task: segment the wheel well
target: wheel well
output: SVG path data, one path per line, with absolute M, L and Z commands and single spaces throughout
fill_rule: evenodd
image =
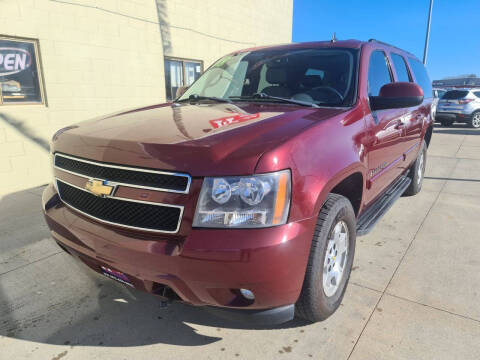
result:
M 358 172 L 348 176 L 348 177 L 344 179 L 331 190 L 331 193 L 339 194 L 347 198 L 351 203 L 356 215 L 358 215 L 359 210 L 362 198 L 363 188 L 363 178 L 362 173 Z

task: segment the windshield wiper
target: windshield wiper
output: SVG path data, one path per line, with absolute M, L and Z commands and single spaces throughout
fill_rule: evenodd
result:
M 313 107 L 317 108 L 319 107 L 317 104 L 299 100 L 284 98 L 281 97 L 271 96 L 262 92 L 260 93 L 256 93 L 250 96 L 231 96 L 228 98 L 233 99 L 249 100 L 260 99 L 266 99 L 282 101 L 282 102 L 295 104 L 305 106 Z
M 191 95 L 187 98 L 175 101 L 178 102 L 176 103 L 189 101 L 192 102 L 196 102 L 200 100 L 209 100 L 217 102 L 231 103 L 231 100 L 224 98 L 215 97 L 198 95 L 199 94 L 195 94 Z

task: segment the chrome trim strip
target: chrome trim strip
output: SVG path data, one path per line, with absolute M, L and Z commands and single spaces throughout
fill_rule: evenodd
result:
M 106 181 L 113 186 L 118 185 L 136 188 L 145 189 L 156 191 L 160 191 L 176 193 L 188 194 L 190 189 L 191 181 L 191 176 L 187 174 L 183 173 L 165 172 L 163 171 L 146 169 L 124 166 L 118 165 L 114 165 L 88 160 L 78 158 L 60 153 L 55 153 L 54 156 L 53 166 L 57 169 L 74 175 L 88 179 L 96 179 Z M 57 156 L 81 162 L 87 163 L 98 166 L 104 167 L 115 168 L 123 170 L 128 170 L 140 172 L 144 172 L 158 174 L 174 176 L 187 178 L 187 185 L 185 190 L 183 191 L 153 187 L 138 185 L 111 181 L 102 178 L 89 176 L 64 169 L 60 167 L 56 166 L 56 162 L 55 160 Z
M 405 153 L 406 154 L 408 154 L 409 153 L 421 144 L 421 142 L 417 142 L 417 143 L 409 148 Z
M 177 226 L 174 231 L 158 230 L 140 227 L 131 226 L 118 223 L 112 222 L 98 218 L 82 211 L 71 205 L 62 199 L 60 192 L 58 190 L 58 181 L 68 185 L 92 195 L 90 192 L 82 188 L 55 177 L 55 184 L 57 188 L 57 192 L 61 201 L 66 205 L 76 211 L 88 217 L 104 223 L 126 228 L 145 231 L 159 233 L 170 233 L 172 234 L 177 233 L 180 227 L 183 216 L 184 207 L 179 205 L 175 205 L 137 200 L 129 199 L 120 197 L 110 196 L 105 196 L 105 198 L 109 198 L 129 202 L 133 202 L 168 207 L 179 208 L 180 210 L 179 218 Z

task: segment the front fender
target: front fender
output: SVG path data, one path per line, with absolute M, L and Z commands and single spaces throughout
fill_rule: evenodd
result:
M 289 221 L 296 221 L 317 216 L 329 192 L 344 179 L 355 172 L 360 172 L 365 180 L 367 169 L 366 159 L 363 142 L 366 138 L 363 113 L 352 109 L 351 112 L 321 122 L 301 133 L 291 138 L 280 146 L 262 155 L 254 172 L 261 173 L 286 169 L 290 169 L 292 174 L 292 199 L 289 217 Z M 347 116 L 358 118 L 346 124 L 342 121 Z
M 362 163 L 358 162 L 352 164 L 346 168 L 340 171 L 336 174 L 326 183 L 324 185 L 318 195 L 314 210 L 315 215 L 319 213 L 321 208 L 325 202 L 328 195 L 339 184 L 344 180 L 350 176 L 356 173 L 360 173 L 362 176 L 362 188 L 358 190 L 362 191 L 362 199 L 360 205 L 359 214 L 362 209 L 362 205 L 364 202 L 365 191 L 364 190 L 366 187 L 366 179 L 367 171 L 365 165 Z

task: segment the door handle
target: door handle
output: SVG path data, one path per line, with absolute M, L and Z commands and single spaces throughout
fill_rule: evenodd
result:
M 399 129 L 403 129 L 405 126 L 405 125 L 402 120 L 398 120 L 394 127 L 394 129 L 399 130 Z

